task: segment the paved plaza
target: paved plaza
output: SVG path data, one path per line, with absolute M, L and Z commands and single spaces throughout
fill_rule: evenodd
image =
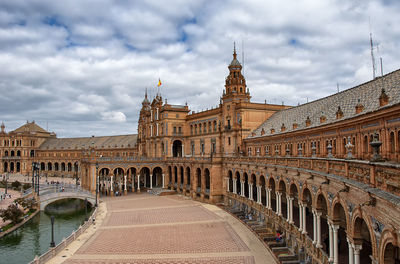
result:
M 165 264 L 220 263 L 233 264 L 276 263 L 269 251 L 259 239 L 244 225 L 225 211 L 213 205 L 199 203 L 180 195 L 164 196 L 156 196 L 145 193 L 120 197 L 104 198 L 99 207 L 99 211 L 96 221 L 96 225 L 88 229 L 78 240 L 74 242 L 49 263 L 82 264 L 92 264 L 97 263 L 114 264 L 147 264 L 154 263 Z

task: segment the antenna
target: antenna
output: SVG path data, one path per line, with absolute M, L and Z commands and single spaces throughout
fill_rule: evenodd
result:
M 371 55 L 373 71 L 373 79 L 377 78 L 376 77 L 376 66 L 375 62 L 374 53 L 373 48 L 374 50 L 373 44 L 371 28 L 371 21 L 369 17 L 370 38 L 370 43 Z
M 244 41 L 242 37 L 242 64 L 243 76 L 245 74 L 244 67 L 245 63 L 244 58 Z
M 383 61 L 381 56 L 380 60 L 381 70 L 381 75 L 383 78 Z
M 337 93 L 339 93 L 339 83 L 337 81 Z
M 48 128 L 48 121 L 46 119 L 46 130 L 49 131 Z

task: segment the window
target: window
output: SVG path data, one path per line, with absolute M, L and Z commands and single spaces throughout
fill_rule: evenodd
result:
M 193 125 L 190 126 L 191 135 L 193 135 Z
M 177 130 L 177 129 L 174 125 L 173 129 L 173 133 L 176 134 Z
M 178 133 L 181 134 L 182 132 L 182 127 L 178 127 Z
M 228 145 L 231 145 L 231 139 L 232 138 L 228 137 Z

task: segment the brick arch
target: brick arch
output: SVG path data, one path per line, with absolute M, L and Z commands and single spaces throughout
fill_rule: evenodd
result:
M 258 183 L 257 178 L 257 177 L 255 173 L 252 173 L 249 180 L 249 183 L 252 183 L 253 185 L 257 185 L 257 181 Z
M 264 181 L 264 188 L 267 184 L 267 181 L 265 176 L 262 174 L 261 173 L 259 177 L 257 177 L 257 181 L 259 186 L 263 186 L 262 183 L 262 178 Z
M 321 208 L 321 204 L 318 204 L 323 201 L 320 201 L 319 198 L 321 195 L 325 200 L 325 204 L 327 211 L 327 213 L 328 215 L 331 210 L 331 206 L 328 201 L 329 201 L 327 194 L 320 189 L 319 189 L 315 195 L 315 199 L 314 202 L 313 207 L 317 209 L 317 210 Z
M 279 182 L 278 183 L 278 189 L 281 193 L 283 190 L 286 194 L 288 189 L 285 182 L 282 178 L 281 178 Z
M 275 178 L 272 176 L 268 178 L 267 185 L 270 189 L 273 184 L 274 187 L 276 191 L 276 184 L 277 186 Z
M 343 208 L 345 216 L 346 226 L 346 230 L 350 230 L 351 226 L 350 225 L 350 218 L 348 210 L 346 205 L 344 201 L 338 196 L 336 196 L 333 200 L 329 216 L 330 216 L 331 219 L 335 221 L 338 217 L 336 210 L 340 210 L 335 207 L 339 205 Z
M 289 192 L 288 192 L 290 196 L 292 196 L 295 194 L 293 193 L 297 193 L 297 197 L 295 198 L 299 198 L 299 192 L 300 188 L 299 187 L 296 183 L 297 182 L 291 182 L 289 186 Z M 296 190 L 296 192 L 295 192 L 294 191 L 294 187 Z
M 240 171 L 236 171 L 233 175 L 234 179 L 238 179 L 237 175 L 238 177 L 239 175 L 240 180 L 242 177 Z
M 359 219 L 363 220 L 366 224 L 367 228 L 369 232 L 372 248 L 372 254 L 377 260 L 378 256 L 378 250 L 376 246 L 377 245 L 376 238 L 374 234 L 373 227 L 370 217 L 360 208 L 358 208 L 353 212 L 351 222 L 351 229 L 350 233 L 353 238 L 354 239 L 358 238 L 361 227 L 360 224 Z
M 302 201 L 306 201 L 306 197 L 305 197 L 307 190 L 310 194 L 310 198 L 311 200 L 309 201 L 312 206 L 314 203 L 315 198 L 314 197 L 312 191 L 307 187 L 309 186 L 304 186 L 301 192 L 301 195 L 299 195 L 299 199 Z
M 396 230 L 392 229 L 384 229 L 382 233 L 380 241 L 379 256 L 378 263 L 380 263 L 384 264 L 386 262 L 384 261 L 385 253 L 386 249 L 389 244 L 391 244 L 394 246 L 400 247 L 400 237 L 396 234 Z

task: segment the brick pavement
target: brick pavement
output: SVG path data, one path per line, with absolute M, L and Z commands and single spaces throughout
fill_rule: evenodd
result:
M 61 263 L 63 259 L 65 264 L 129 264 L 204 264 L 208 263 L 235 264 L 275 263 L 273 258 L 265 246 L 240 222 L 218 207 L 193 201 L 179 195 L 158 197 L 145 193 L 143 194 L 134 194 L 122 197 L 103 197 L 105 211 L 101 223 L 92 235 L 88 236 L 60 253 L 51 263 Z
M 148 260 L 140 259 L 136 259 L 100 260 L 71 259 L 63 263 L 68 264 L 218 264 L 254 264 L 255 262 L 253 257 L 245 256 L 247 257 L 225 257 L 203 258 L 195 258 L 173 259 L 154 259 Z
M 197 221 L 214 220 L 219 219 L 216 215 L 207 210 L 201 206 L 186 206 L 182 207 L 158 208 L 151 210 L 144 209 L 132 211 L 124 211 L 114 212 L 111 217 L 106 218 L 106 226 L 136 225 L 145 224 L 150 224 L 171 223 L 193 221 Z

